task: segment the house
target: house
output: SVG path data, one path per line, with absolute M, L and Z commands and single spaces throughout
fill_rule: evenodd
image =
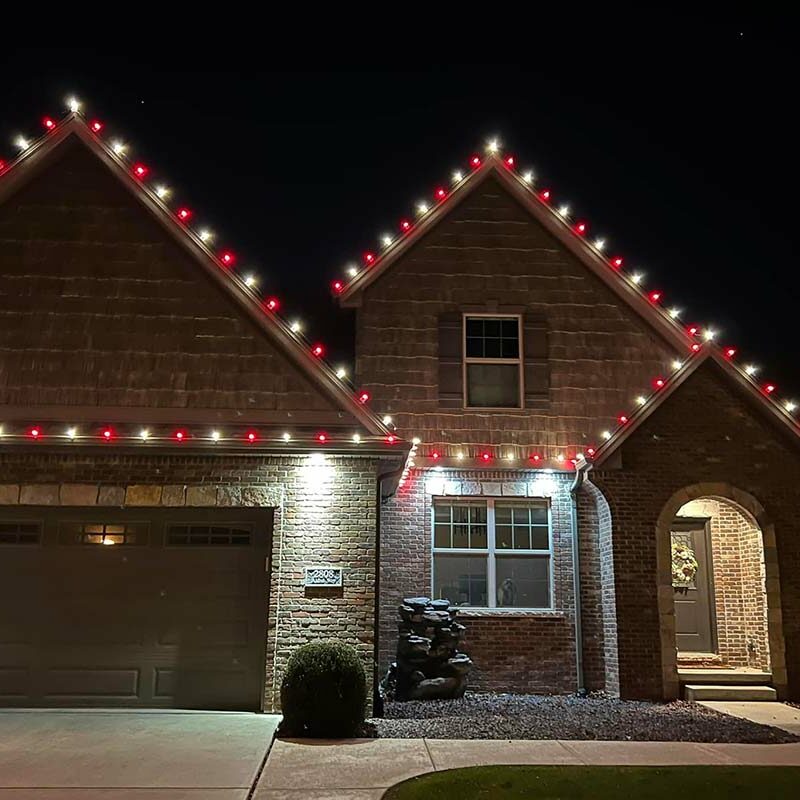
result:
M 262 295 L 238 269 L 233 251 L 216 249 L 196 224 L 191 207 L 175 203 L 142 163 L 131 161 L 102 125 L 73 110 L 0 171 L 0 590 L 0 705 L 78 705 L 258 709 L 278 708 L 281 670 L 294 646 L 313 638 L 334 637 L 353 643 L 375 679 L 389 666 L 396 643 L 396 607 L 405 595 L 434 594 L 461 605 L 477 689 L 522 692 L 563 692 L 598 688 L 630 698 L 673 698 L 686 682 L 756 679 L 782 696 L 800 698 L 800 530 L 795 514 L 800 455 L 794 411 L 706 331 L 685 327 L 654 292 L 644 292 L 616 254 L 606 252 L 581 220 L 569 219 L 510 157 L 493 151 L 475 157 L 382 248 L 333 287 L 341 305 L 356 309 L 356 376 L 352 385 L 326 365 L 323 348 L 285 320 L 277 298 Z

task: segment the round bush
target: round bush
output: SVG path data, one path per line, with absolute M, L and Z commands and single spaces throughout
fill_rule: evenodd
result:
M 281 687 L 281 700 L 284 719 L 281 728 L 282 735 L 321 738 L 343 738 L 355 736 L 364 721 L 366 698 L 366 675 L 360 658 L 354 647 L 335 641 L 321 641 L 299 646 L 290 657 Z

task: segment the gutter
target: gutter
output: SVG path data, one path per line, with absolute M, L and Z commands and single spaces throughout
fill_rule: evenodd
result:
M 571 504 L 572 539 L 573 557 L 573 582 L 575 617 L 575 642 L 577 694 L 585 694 L 585 686 L 583 660 L 581 589 L 580 572 L 580 542 L 577 507 L 577 493 L 584 481 L 589 464 L 584 460 L 580 460 L 577 466 L 574 482 L 570 488 Z

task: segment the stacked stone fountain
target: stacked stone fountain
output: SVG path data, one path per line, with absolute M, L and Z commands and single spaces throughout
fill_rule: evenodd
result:
M 457 651 L 466 628 L 456 621 L 457 608 L 451 607 L 448 600 L 431 600 L 426 597 L 405 598 L 399 608 L 397 660 L 390 667 L 382 686 L 384 697 L 400 701 L 427 699 L 450 699 L 462 697 L 466 689 L 468 675 L 473 663 L 466 654 Z

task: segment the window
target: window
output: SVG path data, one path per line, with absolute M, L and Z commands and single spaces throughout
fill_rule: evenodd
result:
M 251 542 L 251 528 L 242 526 L 224 525 L 213 526 L 205 525 L 168 525 L 166 535 L 166 545 L 171 546 L 249 546 Z
M 41 533 L 41 524 L 37 522 L 9 522 L 5 521 L 0 523 L 0 545 L 35 545 L 40 543 Z
M 466 406 L 485 408 L 520 408 L 522 404 L 522 363 L 520 341 L 520 316 L 464 316 L 464 374 Z
M 141 545 L 146 544 L 149 524 L 138 522 L 101 523 L 63 522 L 59 524 L 59 542 L 64 545 Z
M 549 506 L 546 501 L 516 502 L 489 499 L 484 501 L 450 500 L 435 501 L 433 507 L 433 593 L 435 598 L 449 599 L 454 605 L 484 608 L 509 608 L 542 609 L 551 607 L 551 542 Z

